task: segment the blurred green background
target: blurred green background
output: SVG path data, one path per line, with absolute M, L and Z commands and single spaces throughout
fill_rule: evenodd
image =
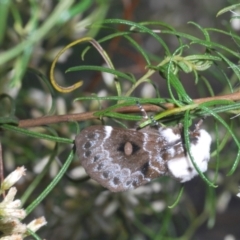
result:
M 231 1 L 163 0 L 132 0 L 112 1 L 108 0 L 54 1 L 50 0 L 36 1 L 8 1 L 0 0 L 0 92 L 8 94 L 14 99 L 16 106 L 15 116 L 20 119 L 36 118 L 50 113 L 55 114 L 77 113 L 96 109 L 98 105 L 95 101 L 73 102 L 74 98 L 94 93 L 100 96 L 114 95 L 115 91 L 112 85 L 102 80 L 106 77 L 95 71 L 87 71 L 64 73 L 68 68 L 82 64 L 81 55 L 87 44 L 77 45 L 67 51 L 58 62 L 55 71 L 55 76 L 59 84 L 65 86 L 71 85 L 80 79 L 84 79 L 84 84 L 80 89 L 68 94 L 56 93 L 51 94 L 43 79 L 48 77 L 51 63 L 59 50 L 72 41 L 85 36 L 90 36 L 98 40 L 113 31 L 107 28 L 89 28 L 88 25 L 107 18 L 114 18 L 130 20 L 135 22 L 148 21 L 162 21 L 173 27 L 178 31 L 199 37 L 202 33 L 188 22 L 193 21 L 203 27 L 219 28 L 228 31 L 240 32 L 230 24 L 230 13 L 215 17 L 219 10 L 235 2 Z M 208 187 L 199 177 L 185 184 L 184 193 L 176 207 L 172 209 L 168 208 L 176 199 L 181 186 L 174 180 L 165 177 L 132 191 L 121 193 L 110 193 L 91 180 L 79 183 L 75 183 L 64 177 L 57 186 L 28 218 L 45 216 L 49 224 L 37 233 L 44 239 L 82 239 L 129 239 L 133 240 L 158 239 L 196 239 L 229 240 L 240 239 L 240 199 L 236 197 L 239 183 L 239 169 L 232 176 L 226 177 L 230 163 L 227 159 L 234 159 L 236 148 L 230 140 L 221 155 L 222 163 L 216 189 Z M 25 165 L 28 170 L 26 178 L 18 187 L 20 198 L 27 187 L 40 172 L 54 146 L 49 142 L 30 138 L 10 132 L 2 132 L 3 156 L 6 172 L 10 171 L 20 165 Z M 101 44 L 118 70 L 140 76 L 145 72 L 145 64 L 133 48 L 120 37 Z M 133 38 L 152 55 L 163 57 L 163 48 L 148 35 L 136 33 Z M 48 184 L 60 167 L 53 162 L 47 175 L 23 205 L 28 206 Z M 186 75 L 182 81 L 191 98 L 207 97 L 201 87 L 197 91 L 192 76 Z M 60 136 L 74 138 L 74 124 L 61 123 L 52 126 Z M 92 48 L 85 56 L 84 63 L 90 65 L 103 65 L 103 58 Z M 239 46 L 230 37 L 213 33 L 211 39 L 226 46 L 233 46 L 237 53 Z M 146 97 L 156 97 L 154 90 L 151 86 L 143 85 L 135 91 L 133 96 Z M 80 177 L 85 176 L 77 158 L 68 172 L 73 176 Z M 211 84 L 215 94 L 228 94 L 225 86 L 212 78 Z M 152 77 L 163 96 L 168 97 L 165 81 L 160 81 L 157 74 Z M 5 98 L 0 105 L 1 116 L 7 116 L 11 105 Z M 59 145 L 59 158 L 64 160 L 72 146 Z M 164 38 L 170 49 L 176 49 L 177 42 L 174 37 L 165 36 Z M 207 129 L 211 129 L 211 119 L 206 119 L 205 124 Z M 230 69 L 226 69 L 224 73 L 234 80 Z M 124 25 L 113 25 L 116 30 L 124 30 Z M 214 167 L 210 165 L 209 176 L 214 175 Z M 49 111 L 53 100 L 55 105 L 54 112 Z M 88 126 L 90 122 L 81 122 L 80 127 Z M 33 130 L 41 132 L 46 130 L 39 127 Z M 109 106 L 107 101 L 102 103 L 103 108 Z M 127 90 L 130 86 L 126 84 L 123 89 Z M 204 50 L 195 48 L 200 52 Z

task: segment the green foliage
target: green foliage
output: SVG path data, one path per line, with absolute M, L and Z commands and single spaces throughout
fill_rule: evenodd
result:
M 58 1 L 46 17 L 42 16 L 47 7 L 41 2 L 33 1 L 18 3 L 7 1 L 0 1 L 0 38 L 1 55 L 0 60 L 1 70 L 0 121 L 2 133 L 2 143 L 4 151 L 3 161 L 13 161 L 12 165 L 26 165 L 31 179 L 23 185 L 25 190 L 21 192 L 22 200 L 28 214 L 32 213 L 39 205 L 48 212 L 49 205 L 52 210 L 46 217 L 50 225 L 57 221 L 60 227 L 64 222 L 69 229 L 80 227 L 81 236 L 99 237 L 113 239 L 133 239 L 139 236 L 144 239 L 192 239 L 196 230 L 207 220 L 210 227 L 214 225 L 218 197 L 214 187 L 220 187 L 227 191 L 235 194 L 238 179 L 233 178 L 239 174 L 238 169 L 240 154 L 240 147 L 238 127 L 239 119 L 230 117 L 239 113 L 239 94 L 236 90 L 240 80 L 239 55 L 238 47 L 240 38 L 235 32 L 214 28 L 205 28 L 194 22 L 188 22 L 196 30 L 196 34 L 188 34 L 160 21 L 136 22 L 120 19 L 104 19 L 110 4 L 107 0 L 97 1 L 85 0 L 74 3 L 70 1 Z M 207 117 L 204 124 L 214 138 L 209 170 L 206 174 L 201 173 L 192 160 L 202 180 L 206 194 L 201 200 L 206 203 L 201 213 L 197 214 L 195 210 L 189 209 L 186 203 L 193 204 L 181 185 L 168 178 L 163 177 L 138 190 L 127 193 L 114 194 L 104 191 L 99 185 L 84 181 L 76 184 L 63 178 L 70 173 L 69 167 L 80 166 L 79 160 L 74 158 L 73 140 L 79 126 L 76 122 L 80 123 L 80 129 L 91 124 L 90 120 L 104 120 L 113 125 L 131 126 L 131 121 L 135 123 L 143 118 L 136 111 L 136 101 L 146 107 L 147 111 L 155 112 L 154 119 L 167 126 L 183 123 L 186 149 L 189 150 L 190 142 L 188 132 L 194 121 Z M 69 74 L 88 76 L 82 88 L 67 95 L 55 92 L 47 76 L 49 67 L 59 49 L 55 47 L 60 39 L 66 44 L 85 35 L 93 37 L 105 48 L 113 41 L 120 38 L 145 67 L 139 75 L 119 67 L 115 63 L 117 53 L 105 50 L 107 55 L 108 67 L 99 65 L 95 49 L 87 45 L 76 46 L 78 57 L 82 54 L 82 59 L 91 63 L 84 65 L 79 61 L 75 67 L 69 59 L 65 76 Z M 99 96 L 99 91 L 93 87 L 96 81 L 91 78 L 96 72 L 107 73 L 113 77 L 110 85 L 104 86 L 105 96 Z M 150 52 L 138 38 L 151 37 L 161 50 L 160 54 Z M 222 43 L 215 40 L 215 34 L 234 40 L 235 45 Z M 151 97 L 144 97 L 139 91 L 150 85 L 154 90 Z M 35 171 L 37 161 L 47 159 L 47 163 L 39 172 Z M 218 16 L 239 6 L 237 4 L 219 11 Z M 56 68 L 57 82 L 64 78 L 62 73 Z M 235 188 L 227 188 L 218 178 L 232 184 Z M 139 124 L 141 128 L 152 123 L 150 119 Z M 75 218 L 75 225 L 66 224 L 68 218 Z M 55 162 L 59 157 L 65 163 L 60 167 Z M 156 202 L 165 206 L 160 210 L 153 204 Z M 86 31 L 80 35 L 76 30 L 77 26 Z M 226 146 L 231 142 L 231 151 L 227 151 Z M 70 76 L 63 84 L 70 85 Z M 42 96 L 35 101 L 33 95 Z M 9 16 L 12 22 L 8 29 Z M 174 38 L 175 46 L 169 43 Z M 63 101 L 63 110 L 58 106 Z M 24 8 L 28 8 L 28 13 L 24 13 Z M 85 180 L 85 175 L 81 175 L 81 179 Z M 37 240 L 41 238 L 34 233 Z M 83 108 L 85 113 L 79 113 Z M 181 218 L 186 220 L 183 224 Z M 88 84 L 89 88 L 83 88 Z M 33 129 L 24 128 L 37 127 Z

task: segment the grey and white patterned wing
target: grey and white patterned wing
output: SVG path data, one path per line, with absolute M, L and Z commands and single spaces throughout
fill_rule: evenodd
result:
M 81 131 L 81 133 L 76 136 L 75 142 L 77 155 L 80 160 L 82 165 L 91 178 L 95 180 L 103 186 L 114 192 L 130 190 L 144 184 L 157 177 L 167 174 L 165 162 L 160 155 L 162 140 L 157 134 L 146 133 L 140 131 L 118 128 L 114 128 L 110 126 L 91 126 Z

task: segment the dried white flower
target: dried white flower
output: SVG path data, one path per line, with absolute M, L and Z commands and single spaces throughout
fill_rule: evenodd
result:
M 4 191 L 9 189 L 11 187 L 24 175 L 25 175 L 25 173 L 26 169 L 23 167 L 18 167 L 18 168 L 7 176 L 4 180 L 1 185 L 1 188 L 0 193 L 4 192 Z
M 35 233 L 38 229 L 47 224 L 47 223 L 44 217 L 39 218 L 34 220 L 27 225 L 27 226 L 19 220 L 25 218 L 26 214 L 25 210 L 21 208 L 21 201 L 18 199 L 14 200 L 17 190 L 15 187 L 11 187 L 25 174 L 26 169 L 23 167 L 18 167 L 14 172 L 10 173 L 1 185 L 0 193 L 4 192 L 8 190 L 7 194 L 0 204 L 0 228 L 1 236 L 0 240 L 21 240 L 25 237 L 29 235 L 28 228 Z
M 14 218 L 21 219 L 25 218 L 26 214 L 24 210 L 22 209 L 20 209 L 21 203 L 21 202 L 22 201 L 18 200 L 13 201 L 17 191 L 15 187 L 12 187 L 8 192 L 6 196 L 0 204 L 0 217 L 2 218 L 6 217 L 7 218 Z
M 11 235 L 13 236 L 8 236 L 0 238 L 0 240 L 20 240 L 24 239 L 20 236 L 22 235 Z
M 6 236 L 21 235 L 27 231 L 27 229 L 26 224 L 21 223 L 20 220 L 19 220 L 15 218 L 3 218 L 5 219 L 1 219 L 0 224 L 0 228 L 3 235 Z M 1 237 L 0 240 L 2 240 Z
M 40 218 L 34 220 L 30 222 L 27 226 L 27 229 L 28 227 L 31 231 L 35 232 L 43 226 L 47 224 L 46 219 L 44 217 L 40 217 Z

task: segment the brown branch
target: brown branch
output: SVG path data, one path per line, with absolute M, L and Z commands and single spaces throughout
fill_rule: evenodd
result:
M 93 119 L 97 119 L 97 117 L 93 115 L 96 112 L 86 112 L 88 113 L 71 114 L 52 116 L 48 116 L 32 119 L 20 120 L 18 126 L 24 128 L 33 127 L 51 124 L 63 122 L 80 121 L 84 121 Z M 240 100 L 240 92 L 236 92 L 231 94 L 219 96 L 203 98 L 193 100 L 193 102 L 199 104 L 213 100 L 230 100 L 235 101 Z M 140 112 L 139 108 L 136 106 L 129 106 L 125 107 L 122 107 L 118 109 L 115 110 L 116 112 L 121 113 L 133 113 Z M 159 112 L 163 110 L 164 109 L 160 107 L 155 105 L 149 104 L 143 105 L 143 106 L 146 112 Z M 170 103 L 167 103 L 163 105 L 167 109 L 172 109 L 176 106 L 175 105 Z
M 49 116 L 41 117 L 33 119 L 19 120 L 19 122 L 18 126 L 24 128 L 33 127 L 51 124 L 63 122 L 80 121 L 84 121 L 94 119 L 98 119 L 98 117 L 94 116 L 95 111 L 91 112 L 75 114 L 71 114 L 61 115 Z M 123 107 L 116 110 L 114 111 L 121 113 L 133 113 L 140 112 L 139 108 L 136 106 L 129 106 L 127 107 Z M 157 106 L 153 105 L 148 104 L 150 105 L 143 105 L 146 112 L 157 112 L 163 109 Z

